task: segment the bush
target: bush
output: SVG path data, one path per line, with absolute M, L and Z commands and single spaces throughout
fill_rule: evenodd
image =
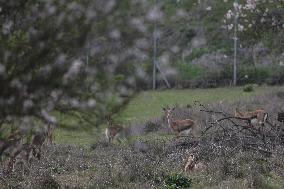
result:
M 145 125 L 144 132 L 147 133 L 158 131 L 161 127 L 161 126 L 158 122 L 148 121 L 147 121 Z
M 44 178 L 43 176 L 40 184 L 40 188 L 45 189 L 59 189 L 61 188 L 59 184 L 56 181 L 51 175 L 45 175 Z
M 243 89 L 244 92 L 253 92 L 254 90 L 254 89 L 252 85 L 245 85 Z
M 191 179 L 189 179 L 185 177 L 180 174 L 175 174 L 173 175 L 165 176 L 164 181 L 164 186 L 168 189 L 178 189 L 187 188 L 191 187 L 192 183 Z

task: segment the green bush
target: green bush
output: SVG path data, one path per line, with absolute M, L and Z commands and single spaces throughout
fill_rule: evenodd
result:
M 244 92 L 253 92 L 254 90 L 253 86 L 249 84 L 250 85 L 245 85 L 243 89 Z
M 192 183 L 191 179 L 189 179 L 185 177 L 180 174 L 175 174 L 173 175 L 165 176 L 164 181 L 164 186 L 168 189 L 180 189 L 187 188 L 191 187 Z

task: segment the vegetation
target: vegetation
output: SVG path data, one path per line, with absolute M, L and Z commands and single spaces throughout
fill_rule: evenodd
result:
M 144 132 L 145 124 L 132 124 L 128 137 L 134 138 L 127 143 L 119 144 L 115 142 L 111 144 L 106 143 L 103 139 L 93 144 L 92 149 L 81 148 L 69 145 L 60 145 L 48 146 L 44 148 L 44 155 L 42 161 L 33 161 L 30 173 L 21 180 L 20 171 L 13 174 L 6 180 L 7 187 L 23 187 L 30 183 L 33 187 L 44 188 L 48 185 L 83 188 L 87 187 L 92 188 L 174 188 L 213 188 L 245 188 L 249 187 L 283 189 L 283 145 L 273 140 L 266 139 L 266 144 L 261 143 L 263 138 L 251 134 L 245 130 L 238 132 L 244 120 L 235 120 L 238 127 L 224 121 L 212 126 L 209 120 L 223 118 L 220 114 L 200 111 L 200 107 L 194 106 L 189 111 L 188 107 L 179 107 L 175 110 L 174 119 L 182 119 L 194 114 L 194 118 L 198 123 L 198 127 L 194 132 L 196 136 L 182 137 L 178 138 L 172 135 L 163 119 L 159 118 L 156 123 L 161 125 L 158 130 Z M 283 97 L 279 91 L 235 102 L 217 103 L 204 105 L 209 110 L 231 113 L 237 106 L 243 109 L 262 107 L 270 114 L 269 121 L 273 126 L 281 124 L 276 121 L 275 115 L 283 106 Z M 198 160 L 207 163 L 209 169 L 205 172 L 194 171 L 189 173 L 182 172 L 189 152 L 194 153 Z M 201 132 L 211 125 L 211 129 L 207 130 L 207 134 L 200 136 Z M 230 137 L 223 133 L 232 134 L 236 131 L 238 134 Z M 271 137 L 270 129 L 260 132 L 264 132 Z M 157 137 L 155 139 L 151 138 L 155 133 Z M 265 127 L 270 128 L 269 124 L 265 123 Z M 258 151 L 256 145 L 261 146 Z
M 253 97 L 259 95 L 264 94 L 268 91 L 282 91 L 284 87 L 265 87 L 255 87 L 253 92 L 247 93 L 242 91 L 242 87 L 234 88 L 201 89 L 187 90 L 176 90 L 154 91 L 148 91 L 142 92 L 134 98 L 119 112 L 113 115 L 114 120 L 117 122 L 122 123 L 130 127 L 134 124 L 142 123 L 141 124 L 146 123 L 146 130 L 153 130 L 160 125 L 150 120 L 159 118 L 163 114 L 162 107 L 167 105 L 172 106 L 176 105 L 180 106 L 184 106 L 187 104 L 192 105 L 196 100 L 204 103 L 223 102 L 229 102 Z M 74 130 L 66 128 L 58 128 L 55 133 L 55 139 L 56 143 L 65 144 L 74 144 L 83 146 L 88 148 L 93 143 L 101 139 L 104 135 L 103 130 L 106 126 L 106 120 L 100 127 L 95 127 L 84 129 L 77 127 L 73 128 Z M 71 122 L 73 120 L 76 124 L 74 125 L 81 125 L 76 118 L 71 119 L 70 117 L 62 115 L 62 121 L 67 121 Z M 159 135 L 154 135 L 150 137 L 154 139 L 164 137 Z
M 164 184 L 167 189 L 175 189 L 190 188 L 192 184 L 191 180 L 179 174 L 173 174 L 175 175 L 167 176 L 166 176 L 164 180 Z
M 204 103 L 217 102 L 223 102 L 234 101 L 261 94 L 271 90 L 280 90 L 284 87 L 256 87 L 254 92 L 248 93 L 243 92 L 241 87 L 236 88 L 222 88 L 212 89 L 176 90 L 154 91 L 148 91 L 140 93 L 136 98 L 129 102 L 125 109 L 120 112 L 115 117 L 118 121 L 129 122 L 141 121 L 153 118 L 161 115 L 162 111 L 161 107 L 168 105 L 172 106 L 175 105 L 180 105 L 180 106 L 188 104 L 193 105 L 194 101 L 199 101 Z
M 276 118 L 279 112 L 283 112 L 283 87 L 269 87 L 265 85 L 280 85 L 284 83 L 283 50 L 283 3 L 277 0 L 263 1 L 252 1 L 246 0 L 236 4 L 234 0 L 219 1 L 215 0 L 165 0 L 161 1 L 119 0 L 48 0 L 42 1 L 28 0 L 22 1 L 11 0 L 0 2 L 0 186 L 8 188 L 203 188 L 209 187 L 225 188 L 283 188 L 283 135 L 282 123 Z M 243 86 L 232 88 L 232 35 L 235 28 L 238 33 L 238 84 Z M 173 87 L 173 90 L 163 90 L 162 75 L 158 73 L 158 91 L 150 91 L 152 80 L 153 54 L 157 54 L 157 68 L 163 72 Z M 193 128 L 187 137 L 174 137 L 168 125 L 178 133 L 186 128 Z M 115 141 L 105 141 L 106 118 L 114 118 L 114 124 L 108 123 L 107 135 Z M 165 106 L 175 107 L 173 113 L 167 115 L 167 122 L 161 108 Z M 188 171 L 183 169 L 186 160 L 191 166 Z M 153 50 L 153 37 L 157 43 L 157 48 Z M 232 24 L 237 13 L 238 25 Z M 238 108 L 242 113 L 232 114 Z M 51 144 L 55 135 L 55 144 Z M 195 90 L 187 88 L 199 88 Z

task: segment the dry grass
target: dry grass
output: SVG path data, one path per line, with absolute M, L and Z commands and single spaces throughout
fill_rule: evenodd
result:
M 257 136 L 251 136 L 247 141 L 247 132 L 242 132 L 235 136 L 224 136 L 224 131 L 230 133 L 231 123 L 227 121 L 220 123 L 226 128 L 223 130 L 216 126 L 209 130 L 201 138 L 201 132 L 213 122 L 223 116 L 217 113 L 201 112 L 199 105 L 192 108 L 178 107 L 175 112 L 175 119 L 191 117 L 197 121 L 197 128 L 192 136 L 177 138 L 170 134 L 166 123 L 162 116 L 155 119 L 130 125 L 128 139 L 121 143 L 108 144 L 103 140 L 95 144 L 89 149 L 66 145 L 57 145 L 45 147 L 43 159 L 39 162 L 33 161 L 30 173 L 23 175 L 17 172 L 1 181 L 8 188 L 124 188 L 164 188 L 163 183 L 166 176 L 179 173 L 185 177 L 192 179 L 192 188 L 284 188 L 284 137 L 273 143 L 268 141 L 266 149 Z M 247 110 L 262 106 L 269 114 L 269 122 L 283 128 L 284 125 L 276 121 L 276 112 L 283 111 L 284 99 L 282 93 L 264 95 L 244 101 L 231 103 L 218 103 L 205 105 L 210 110 L 232 113 L 235 107 Z M 198 160 L 208 163 L 208 172 L 195 172 L 190 174 L 182 172 L 187 157 L 188 151 L 195 154 Z M 257 143 L 262 148 L 272 153 L 265 153 L 255 148 L 245 148 L 243 144 L 249 141 Z M 240 120 L 238 124 L 244 124 Z

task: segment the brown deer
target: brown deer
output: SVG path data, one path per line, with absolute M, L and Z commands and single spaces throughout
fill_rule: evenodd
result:
M 122 125 L 118 124 L 113 124 L 113 122 L 110 117 L 107 117 L 108 126 L 105 131 L 105 134 L 107 139 L 109 143 L 119 136 L 124 130 L 124 127 Z
M 22 165 L 22 170 L 24 169 L 24 165 L 27 169 L 29 167 L 31 160 L 34 157 L 38 159 L 42 158 L 41 157 L 41 149 L 44 142 L 47 136 L 47 133 L 45 129 L 35 133 L 33 136 L 31 143 L 22 144 L 22 142 L 16 142 L 12 143 L 7 140 L 6 143 L 6 147 L 7 146 L 4 152 L 8 158 L 6 160 L 4 163 L 4 166 L 7 172 L 8 173 L 12 172 L 16 169 L 15 168 L 16 165 L 21 163 Z M 18 138 L 17 141 L 19 140 Z
M 55 125 L 51 123 L 47 123 L 44 127 L 44 129 L 46 133 L 46 137 L 49 144 L 53 144 L 53 138 L 54 138 L 53 134 L 55 127 Z
M 21 168 L 23 171 L 25 166 L 29 171 L 29 168 L 33 154 L 33 149 L 31 145 L 29 144 L 20 144 L 22 145 L 15 146 L 14 151 L 10 156 L 6 162 L 6 167 L 7 173 L 14 172 L 15 170 L 16 165 L 21 164 Z
M 10 156 L 10 154 L 12 154 L 15 149 L 15 147 L 20 145 L 21 143 L 22 145 L 22 133 L 18 130 L 14 132 L 10 134 L 10 135 L 6 140 L 0 139 L 0 156 L 2 157 L 3 155 Z
M 184 172 L 188 172 L 189 173 L 193 171 L 205 171 L 209 168 L 208 167 L 205 163 L 201 162 L 197 162 L 196 164 L 196 161 L 195 156 L 192 154 L 190 154 L 186 163 L 184 170 Z
M 48 136 L 48 130 L 44 129 L 43 130 L 37 131 L 34 135 L 32 139 L 31 144 L 30 143 L 32 150 L 34 158 L 35 156 L 38 159 L 42 158 L 41 157 L 41 150 L 43 145 L 45 141 Z
M 187 131 L 189 133 L 192 129 L 194 127 L 195 123 L 192 119 L 187 119 L 177 120 L 173 121 L 172 118 L 172 114 L 175 108 L 176 107 L 172 108 L 163 108 L 164 112 L 165 112 L 169 128 L 174 132 L 175 132 L 178 137 L 180 133 L 184 131 Z
M 249 122 L 251 124 L 253 120 L 256 120 L 258 124 L 263 125 L 267 121 L 268 117 L 268 113 L 264 111 L 264 109 L 259 108 L 254 111 L 240 112 L 236 107 L 234 116 L 237 118 L 243 119 L 247 119 Z

